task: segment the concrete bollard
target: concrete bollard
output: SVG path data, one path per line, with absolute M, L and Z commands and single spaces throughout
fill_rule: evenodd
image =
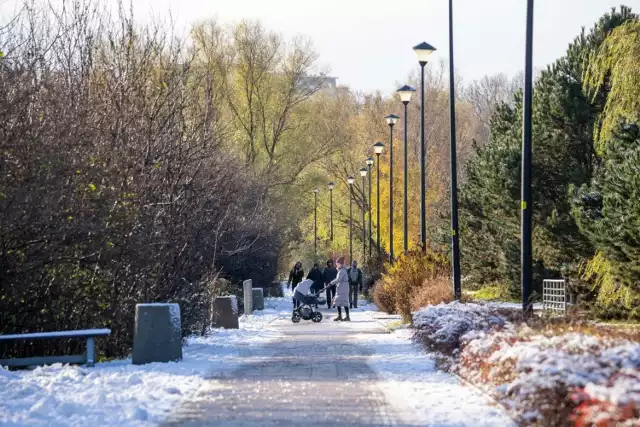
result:
M 263 288 L 253 288 L 252 291 L 253 308 L 256 310 L 264 310 L 264 293 Z
M 222 296 L 214 299 L 213 304 L 213 319 L 212 326 L 217 328 L 234 329 L 239 329 L 237 296 Z
M 253 297 L 252 280 L 251 279 L 243 281 L 243 285 L 244 311 L 244 314 L 251 314 L 253 311 Z
M 281 282 L 276 281 L 271 283 L 268 286 L 267 296 L 272 297 L 284 297 L 283 286 Z
M 157 362 L 179 361 L 182 357 L 182 343 L 180 309 L 179 304 L 170 304 L 157 303 L 153 304 L 136 304 L 132 363 L 136 365 Z

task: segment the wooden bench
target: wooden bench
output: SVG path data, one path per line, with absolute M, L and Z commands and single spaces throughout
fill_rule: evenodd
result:
M 33 340 L 56 339 L 81 338 L 86 339 L 86 350 L 85 354 L 79 355 L 55 356 L 34 357 L 5 359 L 0 359 L 0 366 L 13 367 L 21 367 L 52 364 L 56 363 L 71 364 L 85 364 L 92 367 L 95 362 L 95 338 L 107 336 L 111 334 L 111 329 L 91 329 L 89 330 L 83 330 L 35 333 L 7 335 L 0 335 L 0 342 L 6 341 L 25 340 L 33 341 Z

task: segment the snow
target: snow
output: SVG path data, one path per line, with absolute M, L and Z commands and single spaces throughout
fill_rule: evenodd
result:
M 187 339 L 182 362 L 156 363 L 144 365 L 132 365 L 130 359 L 96 364 L 94 368 L 56 364 L 31 370 L 11 371 L 0 368 L 0 423 L 3 427 L 34 426 L 65 426 L 112 425 L 132 427 L 157 425 L 184 400 L 200 389 L 209 387 L 206 379 L 233 369 L 243 363 L 242 351 L 245 346 L 260 346 L 279 337 L 277 333 L 265 330 L 266 324 L 285 314 L 289 317 L 291 309 L 291 300 L 286 298 L 266 298 L 264 311 L 240 317 L 240 330 L 211 329 L 205 337 L 194 337 Z
M 432 355 L 424 352 L 419 345 L 410 341 L 411 329 L 400 329 L 391 334 L 359 335 L 359 344 L 368 346 L 373 354 L 368 363 L 386 383 L 382 390 L 387 400 L 407 419 L 401 420 L 412 426 L 415 419 L 424 420 L 425 426 L 498 426 L 502 427 L 515 426 L 514 422 L 499 406 L 492 404 L 490 400 L 473 388 L 462 384 L 458 377 L 437 369 L 435 360 Z M 381 313 L 372 312 L 370 317 L 375 318 Z M 370 310 L 371 305 L 364 308 Z
M 61 331 L 20 334 L 4 335 L 0 335 L 0 340 L 29 339 L 63 338 L 104 336 L 112 334 L 110 329 L 87 329 L 85 330 Z
M 424 343 L 450 355 L 447 360 L 452 364 L 452 370 L 491 393 L 523 419 L 535 420 L 542 416 L 539 403 L 551 393 L 563 393 L 578 403 L 596 400 L 604 403 L 607 412 L 596 412 L 594 416 L 605 417 L 615 413 L 616 409 L 608 404 L 622 406 L 628 404 L 640 408 L 640 343 L 617 337 L 589 334 L 575 328 L 569 328 L 569 332 L 550 333 L 532 329 L 526 325 L 514 325 L 495 309 L 503 309 L 503 305 L 479 304 L 462 304 L 455 302 L 426 307 L 414 314 L 414 324 L 418 328 L 417 336 Z M 636 419 L 629 422 L 640 422 Z
M 209 395 L 221 386 L 209 379 L 234 370 L 244 364 L 247 347 L 261 348 L 278 341 L 282 336 L 278 329 L 268 326 L 274 321 L 288 319 L 292 310 L 291 291 L 287 291 L 284 298 L 265 298 L 265 309 L 240 317 L 240 330 L 211 329 L 205 336 L 187 338 L 181 362 L 132 365 L 130 359 L 96 364 L 93 368 L 57 364 L 26 371 L 8 371 L 0 368 L 0 423 L 3 427 L 32 426 L 66 426 L 113 425 L 129 427 L 150 427 L 164 422 L 169 414 L 186 401 Z M 410 330 L 402 329 L 390 334 L 373 333 L 379 322 L 389 317 L 372 312 L 372 305 L 356 310 L 362 317 L 364 332 L 352 339 L 371 350 L 366 363 L 379 375 L 381 392 L 408 425 L 413 425 L 416 418 L 424 420 L 424 425 L 457 426 L 512 426 L 512 422 L 499 407 L 492 406 L 487 398 L 470 387 L 464 386 L 456 376 L 438 370 L 433 359 L 410 340 Z M 354 329 L 358 322 L 339 326 Z

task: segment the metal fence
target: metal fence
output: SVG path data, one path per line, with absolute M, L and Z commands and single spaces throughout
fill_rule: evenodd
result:
M 567 309 L 567 295 L 566 291 L 565 280 L 543 280 L 543 309 L 558 312 L 565 314 Z

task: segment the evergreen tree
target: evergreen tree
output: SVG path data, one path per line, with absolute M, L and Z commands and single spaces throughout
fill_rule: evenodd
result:
M 593 130 L 599 113 L 603 110 L 606 99 L 606 91 L 598 91 L 590 96 L 583 90 L 583 78 L 590 54 L 598 49 L 612 29 L 635 17 L 627 7 L 618 12 L 614 10 L 601 18 L 588 35 L 583 31 L 568 48 L 567 54 L 542 72 L 535 83 L 533 109 L 533 169 L 532 180 L 534 235 L 534 282 L 539 286 L 544 278 L 557 277 L 562 273 L 571 277 L 574 284 L 581 284 L 579 272 L 581 264 L 594 253 L 589 240 L 580 231 L 571 213 L 571 198 L 567 196 L 570 189 L 590 182 L 597 160 L 593 143 Z M 520 249 L 520 222 L 521 108 L 521 96 L 516 96 L 512 105 L 502 105 L 494 114 L 491 125 L 491 141 L 487 146 L 479 149 L 477 155 L 467 166 L 468 181 L 461 189 L 461 212 L 464 274 L 480 282 L 507 282 L 513 296 L 518 296 L 520 291 L 519 253 Z
M 606 309 L 608 315 L 619 314 L 618 308 L 624 310 L 629 317 L 640 318 L 640 230 L 638 223 L 640 216 L 640 129 L 637 118 L 636 123 L 620 125 L 606 145 L 602 169 L 591 187 L 584 185 L 579 191 L 574 210 L 574 214 L 582 232 L 588 237 L 599 252 L 599 256 L 591 264 L 589 272 L 599 276 L 598 285 L 602 288 L 597 301 L 601 309 Z

